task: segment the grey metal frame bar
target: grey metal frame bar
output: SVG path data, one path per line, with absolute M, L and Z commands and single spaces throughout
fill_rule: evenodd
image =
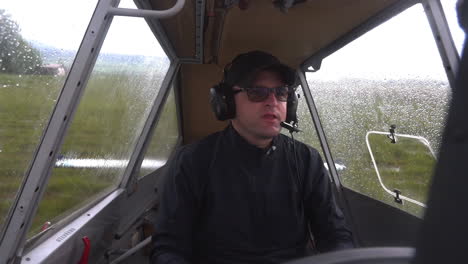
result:
M 178 121 L 178 125 L 179 141 L 177 145 L 181 144 L 183 141 L 183 114 L 182 116 L 183 111 L 181 102 L 180 85 L 180 74 L 176 74 L 176 75 L 173 81 L 173 85 L 174 93 L 176 104 L 176 108 Z
M 137 244 L 137 245 L 130 249 L 122 255 L 117 258 L 118 259 L 113 260 L 110 264 L 116 264 L 120 263 L 129 257 L 136 252 L 140 250 L 152 242 L 152 237 L 150 236 L 141 242 Z
M 180 67 L 180 63 L 176 62 L 171 65 L 167 73 L 151 109 L 133 152 L 120 185 L 121 188 L 126 188 L 127 192 L 127 196 L 132 195 L 137 189 L 141 191 L 143 189 L 138 187 L 139 182 L 139 172 L 149 145 L 150 145 L 153 133 L 158 124 L 161 114 L 163 110 L 172 85 Z M 119 226 L 115 234 L 115 238 L 120 238 L 126 230 L 128 230 L 146 209 L 145 207 L 140 207 L 136 208 L 133 205 L 133 208 L 128 208 L 127 212 L 132 212 L 131 214 L 122 218 Z M 179 116 L 177 112 L 177 122 L 179 122 Z M 146 195 L 155 195 L 155 193 L 149 193 Z M 180 141 L 179 139 L 176 148 Z
M 168 57 L 169 57 L 171 61 L 177 59 L 177 56 L 171 43 L 168 38 L 166 33 L 164 29 L 160 23 L 158 19 L 152 18 L 148 18 L 144 17 L 153 33 L 156 37 L 159 43 Z M 135 5 L 140 9 L 151 9 L 152 7 L 148 0 L 134 0 Z
M 342 185 L 337 171 L 335 165 L 328 142 L 325 135 L 325 132 L 321 123 L 316 105 L 314 101 L 305 75 L 303 71 L 299 70 L 297 72 L 299 76 L 304 95 L 306 97 L 306 101 L 320 142 L 329 169 L 330 177 L 335 186 L 336 193 L 338 201 L 346 216 L 347 221 L 350 225 L 354 227 L 354 222 L 348 202 L 342 190 Z M 357 236 L 354 236 L 354 242 L 357 244 L 358 240 Z
M 144 17 L 151 17 L 163 19 L 161 18 L 167 18 L 175 15 L 182 10 L 185 4 L 185 0 L 177 0 L 177 1 L 174 6 L 166 10 L 157 10 L 135 9 L 121 8 L 113 7 L 109 7 L 108 12 L 111 15 L 123 16 Z
M 112 20 L 112 16 L 107 16 L 107 9 L 116 1 L 108 0 L 100 0 L 93 15 L 64 86 L 58 99 L 50 120 L 46 128 L 26 177 L 22 185 L 14 205 L 13 213 L 6 223 L 5 233 L 0 246 L 0 257 L 6 261 L 9 261 L 21 254 L 28 230 L 31 226 L 32 220 L 45 189 L 58 151 L 77 107 L 87 81 Z
M 452 88 L 456 87 L 455 86 L 455 82 L 456 74 L 459 68 L 460 58 L 457 51 L 452 37 L 449 28 L 442 6 L 439 0 L 423 0 L 422 2 L 436 42 L 438 47 L 449 82 Z
M 195 58 L 199 63 L 203 63 L 204 57 L 204 34 L 203 29 L 204 29 L 205 7 L 205 0 L 197 0 L 196 3 L 196 37 L 195 35 L 196 53 Z
M 193 57 L 179 58 L 179 63 L 189 63 L 194 64 L 203 63 L 204 57 L 204 33 L 203 35 L 204 21 L 205 10 L 206 0 L 196 0 L 196 12 L 195 16 L 196 20 L 195 27 L 195 56 Z M 172 46 L 172 45 L 168 39 L 164 29 L 160 23 L 159 20 L 151 18 L 146 18 L 150 27 L 153 31 L 158 40 L 168 56 L 172 59 L 178 58 L 177 56 Z M 145 9 L 151 9 L 151 5 L 148 0 L 134 0 L 134 1 L 138 8 Z
M 323 59 L 364 34 L 370 30 L 376 27 L 408 8 L 418 3 L 422 3 L 424 7 L 440 52 L 449 81 L 452 87 L 454 86 L 455 75 L 458 69 L 459 57 L 452 38 L 439 0 L 425 0 L 421 1 L 409 0 L 401 0 L 371 18 L 342 37 L 336 40 L 322 50 L 320 50 L 302 63 L 300 68 L 304 71 L 315 71 L 319 70 Z M 345 214 L 351 217 L 348 202 L 341 191 L 342 186 L 337 172 L 334 163 L 326 138 L 325 133 L 321 124 L 316 107 L 305 77 L 304 72 L 300 71 L 299 74 L 305 95 L 324 154 L 326 161 L 329 165 L 331 177 L 335 184 L 339 200 L 344 203 Z M 309 70 L 309 66 L 314 69 Z
M 30 227 L 39 203 L 44 192 L 58 151 L 73 117 L 98 55 L 113 18 L 110 12 L 116 12 L 114 5 L 118 5 L 120 1 L 108 0 L 100 0 L 96 8 L 68 76 L 44 133 L 26 177 L 19 191 L 11 213 L 5 225 L 5 231 L 2 238 L 0 248 L 1 262 L 7 262 L 21 255 L 26 237 L 27 231 Z M 166 45 L 165 50 L 171 50 L 173 65 L 176 58 L 171 48 Z M 151 16 L 157 13 L 161 15 L 159 11 L 148 10 Z M 177 2 L 183 4 L 186 0 L 181 0 Z
M 339 192 L 340 192 L 341 184 L 331 153 L 328 143 L 326 139 L 325 133 L 321 123 L 315 103 L 305 76 L 304 72 L 298 70 L 298 74 L 300 78 L 301 84 L 306 101 L 318 136 L 320 141 L 321 146 L 324 152 L 326 162 L 328 163 L 331 180 L 334 182 Z
M 332 42 L 332 43 L 321 49 L 303 62 L 300 67 L 304 72 L 311 71 L 316 71 L 320 69 L 321 63 L 323 59 L 340 49 L 361 36 L 369 31 L 374 28 L 380 25 L 394 16 L 415 4 L 419 3 L 419 0 L 400 0 L 377 14 L 369 19 L 346 34 Z M 309 66 L 313 67 L 313 70 L 308 70 Z
M 155 99 L 151 110 L 148 116 L 145 124 L 142 130 L 129 161 L 129 162 L 123 176 L 123 179 L 120 184 L 120 188 L 126 188 L 129 194 L 131 194 L 135 188 L 131 188 L 136 185 L 139 170 L 148 146 L 150 142 L 151 136 L 158 122 L 164 106 L 164 104 L 170 91 L 171 84 L 179 68 L 180 64 L 177 62 L 172 63 L 164 79 L 159 92 Z

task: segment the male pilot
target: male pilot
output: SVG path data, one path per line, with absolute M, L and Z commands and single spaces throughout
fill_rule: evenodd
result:
M 160 206 L 153 237 L 154 247 L 151 263 L 277 263 L 307 255 L 311 232 L 317 252 L 323 252 L 353 247 L 351 232 L 346 226 L 344 217 L 334 200 L 329 179 L 321 158 L 315 149 L 281 134 L 281 122 L 286 120 L 288 105 L 295 101 L 294 88 L 298 80 L 295 71 L 282 63 L 274 56 L 259 50 L 238 55 L 226 69 L 222 82 L 211 90 L 211 102 L 217 118 L 221 120 L 229 119 L 230 123 L 227 128 L 193 144 L 183 146 L 169 164 L 163 187 Z

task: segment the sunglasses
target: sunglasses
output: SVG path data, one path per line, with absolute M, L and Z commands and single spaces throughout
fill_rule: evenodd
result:
M 277 100 L 279 101 L 286 102 L 290 93 L 292 92 L 292 89 L 287 86 L 274 87 L 276 88 L 259 87 L 243 88 L 239 87 L 237 87 L 241 89 L 233 91 L 234 95 L 240 92 L 246 91 L 248 98 L 251 102 L 261 102 L 265 100 L 269 97 L 270 93 L 274 93 Z

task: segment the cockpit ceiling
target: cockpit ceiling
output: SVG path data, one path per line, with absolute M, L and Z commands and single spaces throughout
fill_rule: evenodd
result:
M 397 0 L 306 0 L 295 5 L 284 12 L 274 5 L 272 0 L 244 0 L 236 1 L 214 0 L 206 0 L 204 35 L 204 63 L 216 63 L 223 66 L 239 53 L 255 49 L 265 50 L 274 54 L 291 66 L 296 67 L 311 55 L 376 14 Z M 168 19 L 160 21 L 179 57 L 194 57 L 196 53 L 195 45 L 196 29 L 196 5 L 198 1 L 186 0 L 186 5 L 180 14 Z M 150 0 L 154 9 L 163 9 L 171 7 L 176 1 L 172 0 Z M 230 7 L 223 7 L 225 2 L 241 3 L 246 8 L 242 11 L 236 3 Z

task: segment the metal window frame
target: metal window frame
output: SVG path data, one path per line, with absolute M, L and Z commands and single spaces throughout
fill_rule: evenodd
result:
M 448 23 L 442 6 L 439 0 L 422 0 L 421 3 L 423 6 L 428 20 L 442 60 L 450 85 L 453 91 L 455 86 L 456 72 L 457 74 L 460 62 L 460 57 L 458 53 L 450 31 Z
M 407 201 L 421 207 L 426 208 L 426 204 L 420 201 L 411 198 L 402 194 L 398 194 L 394 191 L 389 190 L 394 188 L 388 188 L 384 183 L 379 169 L 373 153 L 369 138 L 370 135 L 383 135 L 388 137 L 392 136 L 390 132 L 375 131 L 371 130 L 366 133 L 366 145 L 369 152 L 374 169 L 380 185 L 385 192 L 392 197 L 396 201 L 399 199 Z M 428 148 L 435 161 L 437 158 L 434 152 L 428 140 L 423 137 L 406 134 L 400 134 L 396 133 L 392 134 L 397 138 L 407 138 L 419 140 L 420 143 L 424 144 L 424 146 Z
M 205 0 L 196 0 L 196 34 L 195 39 L 196 51 L 195 58 L 198 62 L 199 63 L 203 63 L 204 53 L 204 31 L 205 5 Z
M 330 178 L 335 185 L 337 189 L 339 195 L 341 195 L 341 184 L 332 156 L 328 143 L 326 138 L 324 129 L 321 123 L 317 108 L 315 103 L 308 83 L 305 75 L 303 71 L 298 71 L 298 73 L 305 98 L 316 130 L 325 158 L 325 159 L 328 164 L 330 174 Z
M 204 21 L 205 13 L 206 0 L 196 0 L 195 7 L 195 53 L 194 57 L 179 58 L 179 63 L 185 63 L 194 64 L 203 63 L 204 57 L 204 36 L 203 31 L 205 20 Z M 161 46 L 169 57 L 174 60 L 177 56 L 171 43 L 168 38 L 164 28 L 161 24 L 158 19 L 150 18 L 146 18 L 147 21 L 161 45 Z M 139 9 L 152 9 L 152 6 L 149 0 L 134 0 L 134 2 Z
M 204 59 L 204 34 L 203 32 L 205 20 L 204 21 L 205 14 L 205 10 L 206 0 L 196 0 L 195 29 L 195 56 L 192 58 L 181 58 L 180 61 L 181 63 L 194 64 L 203 63 Z
M 26 236 L 45 190 L 58 152 L 75 113 L 103 43 L 113 19 L 110 13 L 119 4 L 120 0 L 100 0 L 97 4 L 76 56 L 48 123 L 33 158 L 22 184 L 19 189 L 14 203 L 11 207 L 11 211 L 5 223 L 1 239 L 0 250 L 1 262 L 15 261 L 21 257 L 24 247 Z M 171 46 L 165 42 L 164 48 L 171 61 L 171 66 L 177 59 Z
M 300 66 L 298 72 L 306 99 L 320 142 L 321 146 L 330 169 L 331 178 L 335 185 L 338 198 L 350 222 L 351 226 L 354 226 L 350 208 L 346 198 L 343 194 L 341 182 L 337 171 L 334 165 L 335 164 L 318 113 L 315 103 L 305 76 L 305 72 L 314 72 L 319 70 L 323 59 L 360 37 L 372 29 L 377 27 L 414 5 L 420 3 L 423 5 L 441 56 L 450 85 L 454 87 L 455 74 L 458 72 L 459 57 L 451 35 L 448 26 L 441 4 L 439 0 L 401 0 L 386 8 L 349 32 L 314 54 L 304 61 Z M 355 237 L 355 242 L 360 239 Z
M 180 67 L 180 63 L 177 61 L 171 64 L 167 73 L 166 74 L 159 91 L 153 103 L 152 108 L 149 114 L 135 146 L 126 169 L 124 173 L 119 187 L 127 189 L 127 194 L 130 195 L 135 191 L 138 178 L 139 171 L 148 147 L 151 141 L 151 137 L 157 125 L 165 104 L 167 97 L 169 94 L 172 82 Z
M 314 72 L 319 70 L 323 59 L 352 42 L 374 28 L 379 26 L 393 17 L 419 2 L 419 0 L 401 0 L 386 8 L 363 23 L 359 25 L 343 36 L 334 41 L 311 56 L 302 63 L 299 68 L 298 73 L 306 100 L 325 158 L 329 168 L 329 172 L 331 180 L 334 184 L 335 189 L 338 202 L 344 213 L 348 222 L 353 230 L 357 230 L 355 222 L 350 207 L 349 202 L 343 191 L 344 186 L 342 184 L 338 173 L 336 169 L 333 157 L 326 137 L 325 132 L 320 120 L 319 114 L 306 78 L 305 72 Z M 361 240 L 358 233 L 355 231 L 354 240 L 355 245 L 359 245 Z
M 184 141 L 183 130 L 184 132 L 183 121 L 183 107 L 181 102 L 182 102 L 180 83 L 180 70 L 173 81 L 173 86 L 176 105 L 177 116 L 178 120 L 178 126 L 179 140 L 178 145 L 179 145 Z
M 113 4 L 114 0 L 100 0 L 97 5 L 71 68 L 52 114 L 27 173 L 14 204 L 11 208 L 14 208 L 11 215 L 6 221 L 5 232 L 0 245 L 0 255 L 5 261 L 9 261 L 21 255 L 26 238 L 27 232 L 31 225 L 39 203 L 46 188 L 56 156 L 60 146 L 63 142 L 66 131 L 70 124 L 86 85 L 91 71 L 110 25 L 114 17 L 107 15 L 107 8 Z
M 176 90 L 174 86 L 180 69 L 180 63 L 177 62 L 171 65 L 164 79 L 159 92 L 153 104 L 150 114 L 149 114 L 144 127 L 140 135 L 125 172 L 120 188 L 126 188 L 127 198 L 122 204 L 124 211 L 129 212 L 121 217 L 120 223 L 116 231 L 114 236 L 118 239 L 138 221 L 146 210 L 153 204 L 155 199 L 150 199 L 142 206 L 135 206 L 133 201 L 139 198 L 154 194 L 154 197 L 156 197 L 155 193 L 150 191 L 154 188 L 145 188 L 147 184 L 153 180 L 145 179 L 147 175 L 140 178 L 139 173 L 141 166 L 153 137 L 155 129 L 157 128 L 161 115 L 167 102 L 167 99 L 172 89 Z M 180 145 L 182 136 L 178 128 L 179 135 L 175 146 L 170 155 L 171 157 L 176 148 Z M 180 123 L 180 115 L 176 106 L 176 114 L 178 126 Z M 136 194 L 137 189 L 145 194 Z M 177 101 L 176 93 L 174 98 Z M 138 196 L 136 197 L 128 197 L 130 196 Z M 138 185 L 143 184 L 143 186 Z
M 315 103 L 310 89 L 304 72 L 300 70 L 296 70 L 299 76 L 302 88 L 313 122 L 315 128 L 325 157 L 325 159 L 328 164 L 329 174 L 330 178 L 334 185 L 338 202 L 340 206 L 343 210 L 346 217 L 347 221 L 352 227 L 355 227 L 354 221 L 348 201 L 343 193 L 342 186 L 332 155 L 325 133 L 324 129 L 321 123 L 317 108 Z M 358 245 L 358 234 L 353 237 L 355 245 Z M 352 229 L 356 231 L 356 228 Z
M 444 14 L 442 6 L 439 0 L 401 0 L 393 4 L 355 28 L 348 33 L 334 41 L 332 43 L 311 56 L 300 65 L 301 73 L 308 72 L 314 72 L 319 70 L 321 66 L 322 60 L 360 37 L 369 31 L 377 27 L 409 8 L 417 4 L 422 4 L 425 10 L 444 65 L 451 87 L 455 87 L 453 85 L 455 74 L 458 70 L 459 58 L 455 45 L 449 30 L 447 21 Z M 311 100 L 311 104 L 315 107 L 311 93 L 308 100 L 308 95 L 309 91 L 304 91 L 307 101 Z M 327 161 L 329 165 L 334 164 L 333 159 Z M 322 147 L 328 145 L 326 142 Z M 317 117 L 317 122 L 321 121 Z M 320 123 L 318 127 L 322 127 Z
M 165 31 L 158 19 L 152 18 L 145 18 L 146 21 L 149 27 L 152 31 L 162 48 L 171 61 L 178 59 L 172 44 L 169 40 Z M 151 3 L 147 0 L 134 0 L 135 5 L 140 9 L 150 9 L 152 8 Z
M 450 85 L 454 87 L 455 76 L 458 70 L 460 58 L 455 46 L 440 0 L 400 0 L 386 8 L 377 14 L 373 16 L 346 34 L 332 42 L 331 44 L 318 51 L 303 62 L 300 67 L 304 72 L 313 72 L 319 70 L 323 59 L 337 51 L 371 30 L 379 26 L 410 7 L 418 3 L 422 4 L 424 9 L 435 39 Z

